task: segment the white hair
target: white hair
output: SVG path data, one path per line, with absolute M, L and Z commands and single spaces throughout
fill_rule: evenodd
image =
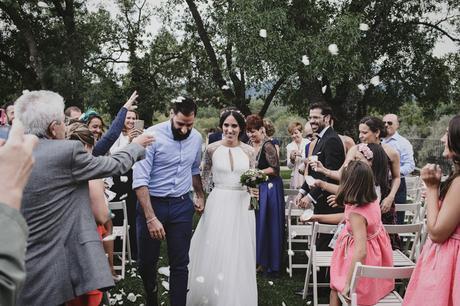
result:
M 62 96 L 54 92 L 45 90 L 41 90 L 37 91 L 28 91 L 23 93 L 15 102 L 15 116 L 23 123 L 26 133 L 35 135 L 41 137 L 46 136 L 49 125 L 54 121 L 62 122 L 64 115 L 64 101 Z

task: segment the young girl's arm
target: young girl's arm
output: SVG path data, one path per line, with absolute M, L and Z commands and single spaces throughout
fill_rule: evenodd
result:
M 349 288 L 354 270 L 356 263 L 359 262 L 363 263 L 366 257 L 367 253 L 367 244 L 366 246 L 367 238 L 367 223 L 366 219 L 362 216 L 358 214 L 354 213 L 350 213 L 348 222 L 349 221 L 352 229 L 354 244 L 354 249 L 350 267 L 347 276 L 344 289 L 342 292 L 343 295 L 348 296 L 349 294 Z
M 460 206 L 458 202 L 460 195 L 460 178 L 454 179 L 443 201 L 443 205 L 440 208 L 438 204 L 439 198 L 439 190 L 438 186 L 441 178 L 441 172 L 440 168 L 436 169 L 425 166 L 422 170 L 422 177 L 426 183 L 427 187 L 426 205 L 427 209 L 427 227 L 429 236 L 432 241 L 438 243 L 442 243 L 450 237 L 455 230 L 459 223 L 460 217 Z
M 104 193 L 104 184 L 102 179 L 95 179 L 88 182 L 89 186 L 90 204 L 91 208 L 97 224 L 105 224 L 109 219 L 109 210 L 106 201 Z
M 308 220 L 306 221 L 315 221 L 320 223 L 331 224 L 338 224 L 342 221 L 344 217 L 344 213 L 338 213 L 334 214 L 320 214 L 314 215 Z

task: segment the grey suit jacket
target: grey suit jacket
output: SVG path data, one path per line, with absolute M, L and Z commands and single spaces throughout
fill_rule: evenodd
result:
M 122 174 L 128 171 L 137 160 L 143 156 L 145 149 L 137 144 L 131 144 L 109 157 L 103 156 L 95 157 L 85 151 L 83 145 L 78 141 L 41 139 L 34 152 L 35 164 L 25 189 L 22 204 L 22 211 L 29 228 L 26 257 L 26 280 L 18 301 L 18 305 L 58 305 L 92 290 L 114 286 L 106 255 L 96 229 L 96 224 L 89 203 L 88 180 Z
M 0 305 L 15 306 L 17 296 L 25 278 L 25 266 L 24 262 L 26 246 L 26 241 L 28 233 L 27 226 L 24 219 L 18 210 L 12 208 L 4 204 L 0 203 L 0 223 L 1 227 L 0 234 Z

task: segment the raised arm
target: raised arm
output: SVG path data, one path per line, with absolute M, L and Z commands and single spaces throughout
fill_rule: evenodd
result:
M 92 154 L 95 156 L 100 156 L 105 155 L 116 141 L 120 135 L 124 126 L 125 119 L 127 114 L 128 110 L 133 110 L 137 107 L 134 104 L 138 96 L 136 91 L 135 91 L 124 105 L 119 111 L 116 117 L 113 121 L 109 129 L 95 145 Z

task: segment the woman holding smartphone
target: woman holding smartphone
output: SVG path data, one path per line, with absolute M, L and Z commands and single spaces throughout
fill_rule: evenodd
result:
M 113 177 L 113 185 L 110 190 L 116 193 L 116 195 L 113 201 L 126 200 L 129 229 L 129 236 L 132 259 L 137 259 L 136 227 L 136 205 L 137 199 L 135 193 L 132 189 L 132 170 L 130 170 L 121 176 Z M 143 120 L 138 120 L 138 113 L 133 110 L 128 110 L 122 131 L 117 139 L 110 149 L 110 153 L 113 154 L 127 145 L 136 137 L 143 133 Z M 113 219 L 114 224 L 118 224 L 122 222 L 122 215 L 120 214 Z

